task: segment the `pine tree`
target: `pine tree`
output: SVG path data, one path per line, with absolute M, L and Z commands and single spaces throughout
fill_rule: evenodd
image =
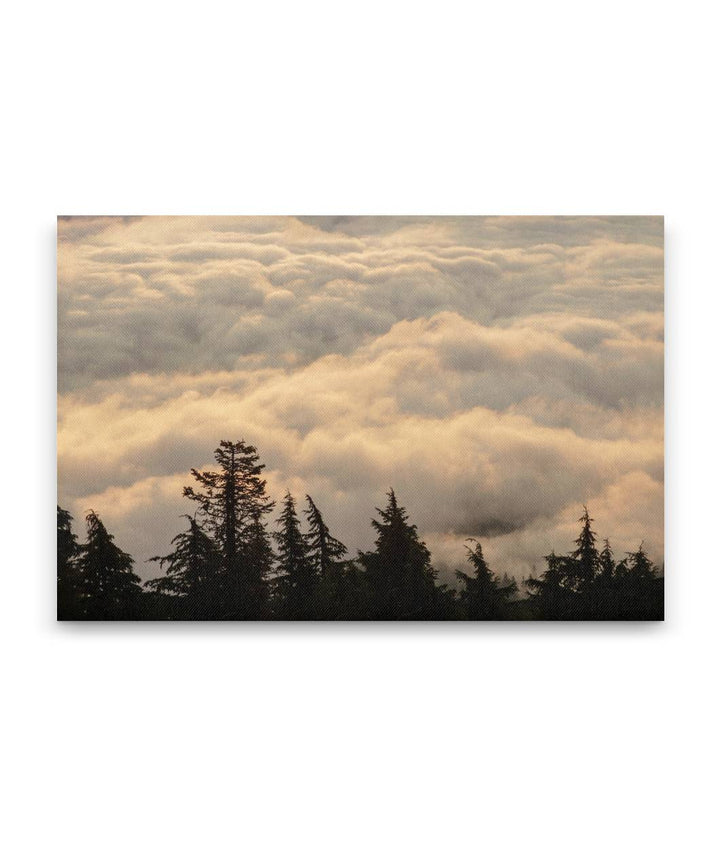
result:
M 598 556 L 598 571 L 592 586 L 592 614 L 588 617 L 596 619 L 604 619 L 610 616 L 617 616 L 619 607 L 617 574 L 614 556 L 609 540 L 605 538 L 603 549 Z
M 664 580 L 659 576 L 657 567 L 650 561 L 642 542 L 636 551 L 627 553 L 624 572 L 620 580 L 621 594 L 621 618 L 628 620 L 661 620 L 664 612 Z
M 626 577 L 628 573 L 628 561 L 627 557 L 618 562 L 615 567 L 614 576 L 616 582 L 622 582 Z
M 87 530 L 87 542 L 81 546 L 78 562 L 84 618 L 95 620 L 122 619 L 133 619 L 139 617 L 142 594 L 140 579 L 133 571 L 133 558 L 114 544 L 114 539 L 95 512 L 91 510 L 86 516 Z
M 636 551 L 628 553 L 628 574 L 638 581 L 646 583 L 656 579 L 658 575 L 657 567 L 651 562 L 644 548 L 643 542 Z
M 240 617 L 251 619 L 269 618 L 269 580 L 273 571 L 274 554 L 267 528 L 258 509 L 251 516 L 251 520 L 244 529 L 243 544 L 243 555 L 244 565 L 248 571 L 248 578 L 245 590 L 245 596 L 240 606 Z
M 542 575 L 538 578 L 531 576 L 524 581 L 529 593 L 530 606 L 533 613 L 536 617 L 545 620 L 551 620 L 572 619 L 577 617 L 575 606 L 577 598 L 572 588 L 568 583 L 569 575 L 568 567 L 575 562 L 572 558 L 565 556 L 557 556 L 554 551 L 545 557 L 546 569 Z
M 353 608 L 349 601 L 352 586 L 347 574 L 347 562 L 342 561 L 347 552 L 345 545 L 331 535 L 321 513 L 310 496 L 306 495 L 307 507 L 305 511 L 309 528 L 307 539 L 310 559 L 314 566 L 318 581 L 316 604 L 319 618 L 326 619 L 347 617 Z
M 70 620 L 82 617 L 79 587 L 80 583 L 79 570 L 77 560 L 80 550 L 76 536 L 72 530 L 72 515 L 58 505 L 57 510 L 57 617 L 61 620 Z
M 288 491 L 284 498 L 283 507 L 279 520 L 279 527 L 273 534 L 277 547 L 278 577 L 277 583 L 281 602 L 280 613 L 282 618 L 297 619 L 312 618 L 315 592 L 318 577 L 316 569 L 310 557 L 307 540 L 301 531 L 293 497 Z
M 471 537 L 469 541 L 476 545 L 472 547 L 466 546 L 469 561 L 475 573 L 471 576 L 460 571 L 456 571 L 457 578 L 464 584 L 460 592 L 460 602 L 464 608 L 468 618 L 474 621 L 489 621 L 504 618 L 507 614 L 507 602 L 517 591 L 517 583 L 513 580 L 502 585 L 496 576 L 490 569 L 485 560 L 480 542 Z
M 220 597 L 220 584 L 221 558 L 213 541 L 202 529 L 194 517 L 184 515 L 189 522 L 189 528 L 171 540 L 175 548 L 169 555 L 153 557 L 147 561 L 159 563 L 161 570 L 167 566 L 166 575 L 146 582 L 145 586 L 159 597 L 168 596 L 177 602 L 164 604 L 173 615 L 177 615 L 179 606 L 181 616 L 201 619 L 213 617 L 213 604 Z
M 274 503 L 267 497 L 265 480 L 261 476 L 265 464 L 260 464 L 256 448 L 241 441 L 236 443 L 221 441 L 214 454 L 219 471 L 190 470 L 200 488 L 184 487 L 183 495 L 197 503 L 199 516 L 217 542 L 221 555 L 224 580 L 221 609 L 222 617 L 231 618 L 245 617 L 257 608 L 256 600 L 266 585 L 266 566 L 253 563 L 254 550 L 250 549 L 250 543 L 257 538 L 257 526 L 264 526 L 263 519 L 274 507 Z
M 468 539 L 475 547 L 466 546 L 469 561 L 475 573 L 471 576 L 461 571 L 456 572 L 457 577 L 464 584 L 460 594 L 460 602 L 464 609 L 468 618 L 472 620 L 497 620 L 507 617 L 507 601 L 517 593 L 517 585 L 514 580 L 501 583 L 488 566 L 483 555 L 481 544 L 474 539 Z
M 571 585 L 577 592 L 587 592 L 591 587 L 597 573 L 600 561 L 596 544 L 597 540 L 596 533 L 592 530 L 591 525 L 594 521 L 589 516 L 588 509 L 584 505 L 584 512 L 579 521 L 583 524 L 581 532 L 575 542 L 576 548 L 572 555 L 575 564 L 569 567 L 571 574 Z
M 615 572 L 615 567 L 614 555 L 608 539 L 605 539 L 603 549 L 599 556 L 599 572 L 600 576 L 605 583 L 609 583 L 613 579 Z
M 341 561 L 347 552 L 347 548 L 338 540 L 331 536 L 328 528 L 319 510 L 310 496 L 306 495 L 308 507 L 305 512 L 309 526 L 308 543 L 311 557 L 320 580 L 327 578 L 331 573 L 335 564 Z
M 376 509 L 381 519 L 371 521 L 377 535 L 374 552 L 361 554 L 359 560 L 364 567 L 372 598 L 372 617 L 382 619 L 417 619 L 434 617 L 437 606 L 438 593 L 435 586 L 436 575 L 430 564 L 430 553 L 425 544 L 418 538 L 416 526 L 408 523 L 408 517 L 404 508 L 398 505 L 393 489 L 388 492 L 388 502 L 385 509 Z

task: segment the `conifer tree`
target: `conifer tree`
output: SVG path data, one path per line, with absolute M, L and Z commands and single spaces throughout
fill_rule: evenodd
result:
M 618 584 L 615 559 L 609 540 L 605 538 L 603 549 L 598 556 L 598 572 L 592 585 L 591 597 L 586 598 L 590 603 L 591 613 L 588 617 L 596 619 L 604 619 L 610 616 L 617 616 L 619 607 L 618 602 Z
M 638 581 L 645 582 L 650 582 L 658 577 L 657 568 L 650 560 L 642 542 L 636 551 L 628 553 L 628 574 Z
M 319 510 L 310 496 L 306 495 L 308 507 L 305 512 L 309 524 L 308 542 L 311 558 L 314 563 L 317 574 L 321 580 L 327 578 L 331 573 L 335 564 L 341 561 L 348 551 L 345 545 L 331 535 Z
M 348 551 L 345 545 L 331 535 L 321 513 L 310 496 L 306 495 L 307 507 L 305 511 L 309 529 L 307 537 L 309 557 L 314 566 L 318 582 L 316 605 L 318 617 L 323 619 L 345 617 L 352 612 L 353 604 L 348 602 L 351 594 L 358 598 L 358 591 L 352 591 L 352 581 L 348 575 L 348 563 L 342 560 Z
M 658 574 L 658 568 L 650 561 L 642 542 L 636 551 L 627 553 L 624 563 L 624 572 L 620 580 L 620 617 L 629 620 L 643 620 L 662 619 L 664 611 L 664 581 Z
M 373 603 L 371 617 L 383 619 L 417 619 L 433 617 L 437 604 L 436 575 L 430 563 L 430 553 L 425 544 L 418 538 L 416 526 L 408 523 L 406 510 L 398 504 L 393 489 L 388 492 L 388 502 L 385 509 L 376 509 L 380 519 L 371 521 L 377 535 L 374 552 L 361 554 L 359 559 L 365 569 Z
M 144 585 L 158 596 L 167 595 L 182 601 L 182 613 L 183 617 L 202 618 L 212 617 L 213 605 L 221 595 L 220 585 L 221 557 L 213 541 L 202 529 L 194 517 L 184 515 L 189 522 L 189 528 L 173 538 L 172 543 L 175 547 L 172 553 L 165 556 L 155 556 L 147 561 L 158 562 L 161 569 L 168 567 L 164 576 L 149 581 Z
M 57 510 L 57 615 L 59 619 L 76 619 L 81 617 L 79 584 L 80 580 L 77 559 L 80 550 L 76 536 L 72 530 L 72 515 L 58 505 Z
M 615 567 L 614 555 L 608 539 L 604 539 L 604 546 L 602 551 L 599 556 L 599 572 L 600 576 L 605 583 L 608 583 L 612 580 L 615 573 Z
M 309 554 L 308 542 L 301 531 L 293 497 L 288 491 L 284 498 L 283 506 L 279 521 L 279 528 L 272 534 L 277 544 L 278 584 L 281 604 L 280 613 L 283 618 L 297 619 L 312 618 L 315 592 L 318 575 Z
M 574 563 L 569 566 L 571 586 L 578 592 L 586 592 L 591 588 L 599 567 L 599 556 L 596 544 L 597 537 L 591 526 L 594 521 L 589 515 L 587 507 L 584 505 L 584 511 L 579 521 L 583 524 L 581 532 L 575 542 L 576 548 L 572 555 Z
M 615 567 L 614 576 L 616 582 L 622 582 L 626 577 L 628 573 L 628 561 L 627 557 L 618 562 Z
M 250 521 L 244 530 L 243 545 L 243 559 L 248 574 L 244 597 L 240 605 L 240 617 L 251 619 L 265 618 L 269 616 L 269 580 L 273 571 L 274 554 L 267 527 L 262 519 L 262 512 L 258 509 L 252 513 Z
M 256 608 L 255 601 L 265 584 L 266 566 L 253 563 L 254 551 L 250 549 L 251 542 L 257 539 L 257 526 L 264 526 L 263 517 L 271 511 L 275 504 L 266 495 L 266 483 L 262 476 L 264 464 L 260 464 L 256 448 L 241 441 L 236 443 L 221 441 L 214 454 L 219 469 L 215 471 L 190 470 L 199 487 L 184 487 L 183 495 L 197 503 L 199 516 L 217 542 L 221 557 L 223 574 L 222 615 L 227 618 L 248 617 L 248 610 Z
M 109 533 L 96 513 L 92 510 L 86 515 L 87 531 L 87 542 L 81 546 L 78 561 L 83 617 L 91 620 L 130 619 L 138 618 L 142 595 L 139 578 L 133 571 L 133 558 L 115 545 L 113 536 Z
M 529 592 L 530 605 L 534 615 L 540 619 L 549 620 L 557 620 L 573 618 L 578 616 L 573 615 L 576 597 L 572 589 L 568 584 L 569 574 L 568 567 L 575 561 L 571 558 L 566 556 L 557 556 L 554 551 L 545 557 L 546 569 L 542 575 L 538 578 L 531 576 L 524 582 Z
M 456 572 L 457 577 L 463 584 L 459 598 L 468 618 L 472 620 L 497 620 L 507 617 L 507 601 L 517 592 L 517 585 L 514 580 L 501 583 L 488 566 L 483 555 L 481 544 L 474 539 L 468 539 L 475 547 L 466 546 L 469 561 L 475 573 L 471 576 L 461 571 Z

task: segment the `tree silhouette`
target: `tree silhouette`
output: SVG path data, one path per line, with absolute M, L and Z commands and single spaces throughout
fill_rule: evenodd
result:
M 436 605 L 435 574 L 430 562 L 430 553 L 425 544 L 418 538 L 416 526 L 408 523 L 408 517 L 404 508 L 398 505 L 394 491 L 390 489 L 385 509 L 376 508 L 380 519 L 371 521 L 377 535 L 374 552 L 360 554 L 359 560 L 365 569 L 371 593 L 371 617 L 383 619 L 418 619 L 432 617 Z
M 308 507 L 305 512 L 309 525 L 308 544 L 311 560 L 314 564 L 317 574 L 321 580 L 331 574 L 333 566 L 345 556 L 347 552 L 345 545 L 331 535 L 319 510 L 310 496 L 306 495 Z
M 213 542 L 205 533 L 194 518 L 189 515 L 184 515 L 190 524 L 188 530 L 175 536 L 171 543 L 176 545 L 173 552 L 165 556 L 154 556 L 147 561 L 158 562 L 161 568 L 167 565 L 166 575 L 150 581 L 145 585 L 153 590 L 186 596 L 194 593 L 206 586 L 219 570 L 220 558 Z
M 612 548 L 608 539 L 606 537 L 603 548 L 598 557 L 598 571 L 593 584 L 589 618 L 601 619 L 607 616 L 618 614 L 619 605 L 618 600 L 618 583 L 616 565 Z
M 599 574 L 603 581 L 607 584 L 611 582 L 615 574 L 615 567 L 614 555 L 608 539 L 605 539 L 603 549 L 599 556 Z
M 463 584 L 459 597 L 467 618 L 474 620 L 497 620 L 506 618 L 508 614 L 507 606 L 509 599 L 517 593 L 517 585 L 514 580 L 501 583 L 488 566 L 483 555 L 481 544 L 474 539 L 468 539 L 475 547 L 466 546 L 469 561 L 474 571 L 472 576 L 460 571 L 456 572 L 457 577 Z
M 274 508 L 274 502 L 267 497 L 265 480 L 261 476 L 265 464 L 260 464 L 256 448 L 242 441 L 238 442 L 222 441 L 213 454 L 220 470 L 214 471 L 190 470 L 199 487 L 184 487 L 183 495 L 198 504 L 198 514 L 218 544 L 222 562 L 223 582 L 218 607 L 218 618 L 247 618 L 258 612 L 267 590 L 267 564 L 255 562 L 257 555 L 258 527 L 264 527 L 263 518 Z
M 87 513 L 87 541 L 80 546 L 72 530 L 72 515 L 57 506 L 57 586 L 59 619 L 151 619 L 438 620 L 661 620 L 664 613 L 664 579 L 642 544 L 616 563 L 608 538 L 600 551 L 587 506 L 580 519 L 581 530 L 571 553 L 545 555 L 546 570 L 525 580 L 527 598 L 520 597 L 514 579 L 505 572 L 500 577 L 487 565 L 480 542 L 470 538 L 467 551 L 472 573 L 456 571 L 460 592 L 439 584 L 429 551 L 391 488 L 385 506 L 371 522 L 376 536 L 374 548 L 349 561 L 345 545 L 332 535 L 312 497 L 306 494 L 308 534 L 303 534 L 292 494 L 286 493 L 273 539 L 278 547 L 275 555 L 266 520 L 275 503 L 268 497 L 257 450 L 244 442 L 222 441 L 215 451 L 217 471 L 190 470 L 197 484 L 183 489 L 183 495 L 197 504 L 196 516 L 185 515 L 189 528 L 172 538 L 172 552 L 147 560 L 159 563 L 163 575 L 140 586 L 130 555 L 119 549 L 94 510 Z
M 544 557 L 547 566 L 545 572 L 538 578 L 531 576 L 524 582 L 529 592 L 530 608 L 535 617 L 546 620 L 558 620 L 578 617 L 574 612 L 576 604 L 576 599 L 572 584 L 574 576 L 574 570 L 569 570 L 575 560 L 571 557 L 556 555 L 554 551 Z
M 321 513 L 310 496 L 306 495 L 307 506 L 305 513 L 308 523 L 308 532 L 307 536 L 308 554 L 316 572 L 318 583 L 315 601 L 319 619 L 331 619 L 335 617 L 350 617 L 359 605 L 360 592 L 356 590 L 356 580 L 350 573 L 350 563 L 342 560 L 347 553 L 345 545 L 331 535 Z
M 83 617 L 90 620 L 138 619 L 142 593 L 140 579 L 133 571 L 133 558 L 114 544 L 114 539 L 95 512 L 91 510 L 86 516 L 87 530 L 87 542 L 81 546 L 78 561 L 80 580 L 79 589 L 81 596 Z
M 636 551 L 628 553 L 629 564 L 628 573 L 636 580 L 640 582 L 647 583 L 651 582 L 657 578 L 657 567 L 650 561 L 642 542 Z
M 620 608 L 618 617 L 628 620 L 645 620 L 663 615 L 664 585 L 657 568 L 650 560 L 641 542 L 637 550 L 629 553 L 623 563 L 623 572 L 619 580 L 620 595 L 619 600 Z
M 82 617 L 82 610 L 80 602 L 80 576 L 77 559 L 80 551 L 76 536 L 72 530 L 72 515 L 58 505 L 57 510 L 57 614 L 59 619 L 77 619 Z
M 568 577 L 567 582 L 576 592 L 585 593 L 590 591 L 600 564 L 600 560 L 597 548 L 597 537 L 591 526 L 594 521 L 589 515 L 588 509 L 585 505 L 583 514 L 579 520 L 583 525 L 579 536 L 575 541 L 576 549 L 572 554 L 573 562 L 567 565 Z
M 214 606 L 222 598 L 221 556 L 214 542 L 202 529 L 195 518 L 184 514 L 189 523 L 188 529 L 174 537 L 171 543 L 176 547 L 169 555 L 151 557 L 148 561 L 159 563 L 161 569 L 168 567 L 164 576 L 146 582 L 145 586 L 161 601 L 168 595 L 173 600 L 164 604 L 174 617 L 205 618 L 215 617 L 213 613 Z M 157 608 L 162 608 L 158 603 Z
M 244 596 L 240 605 L 239 617 L 249 619 L 260 619 L 270 617 L 271 612 L 269 580 L 273 572 L 274 555 L 270 537 L 262 517 L 262 513 L 259 509 L 254 511 L 244 531 L 243 542 L 243 559 L 248 572 L 247 581 L 244 588 Z
M 278 571 L 277 586 L 280 602 L 280 617 L 292 619 L 305 619 L 313 617 L 314 600 L 318 578 L 317 570 L 310 556 L 308 543 L 301 531 L 293 497 L 288 491 L 284 498 L 282 511 L 279 520 L 279 527 L 273 534 L 277 547 L 277 565 Z

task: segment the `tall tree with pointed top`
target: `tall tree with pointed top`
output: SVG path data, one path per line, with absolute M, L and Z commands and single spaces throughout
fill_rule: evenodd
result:
M 215 617 L 212 609 L 220 594 L 220 584 L 221 558 L 214 542 L 203 530 L 195 518 L 184 514 L 189 523 L 188 529 L 175 536 L 171 542 L 175 548 L 169 555 L 153 557 L 147 561 L 159 563 L 161 569 L 167 568 L 164 576 L 146 582 L 145 586 L 161 600 L 160 612 L 163 604 L 175 616 L 203 619 Z
M 459 598 L 468 618 L 472 620 L 498 620 L 507 617 L 507 602 L 517 591 L 517 584 L 513 581 L 502 584 L 488 566 L 484 558 L 481 544 L 474 539 L 468 539 L 475 547 L 466 546 L 469 561 L 474 571 L 472 576 L 460 571 L 455 573 L 463 585 Z
M 293 497 L 288 491 L 284 498 L 282 511 L 279 518 L 279 527 L 273 534 L 277 547 L 278 572 L 279 576 L 278 582 L 281 606 L 280 610 L 282 618 L 297 619 L 313 618 L 314 597 L 318 578 L 316 569 L 310 557 L 307 540 L 301 531 Z
M 134 562 L 131 556 L 115 545 L 113 536 L 109 533 L 97 514 L 91 509 L 86 516 L 87 530 L 87 541 L 81 546 L 78 562 L 84 618 L 93 620 L 134 619 L 139 617 L 142 594 L 140 579 L 133 571 Z
M 309 524 L 308 543 L 310 555 L 318 575 L 321 580 L 331 574 L 335 563 L 340 562 L 347 553 L 347 548 L 338 540 L 332 536 L 319 510 L 310 496 L 306 494 L 307 508 L 305 512 Z
M 591 618 L 600 619 L 610 616 L 616 616 L 619 610 L 618 595 L 618 583 L 616 565 L 612 548 L 608 539 L 606 537 L 603 548 L 598 557 L 598 571 L 593 583 L 591 591 L 586 599 L 592 608 Z
M 603 548 L 600 554 L 598 564 L 600 576 L 605 583 L 609 583 L 614 577 L 616 565 L 615 567 L 614 555 L 609 541 L 606 537 Z
M 636 551 L 628 553 L 628 574 L 631 575 L 636 579 L 643 582 L 649 582 L 657 578 L 658 574 L 658 569 L 649 558 L 642 542 Z
M 316 599 L 318 617 L 323 619 L 345 617 L 352 611 L 354 605 L 348 602 L 353 594 L 357 599 L 358 591 L 352 592 L 353 586 L 346 573 L 348 564 L 342 560 L 348 551 L 345 545 L 331 535 L 321 513 L 310 496 L 306 495 L 307 507 L 305 511 L 309 529 L 307 539 L 309 557 L 314 566 L 318 580 L 318 595 Z
M 269 591 L 269 580 L 273 571 L 274 554 L 268 529 L 262 518 L 262 512 L 258 509 L 251 516 L 250 521 L 244 529 L 243 540 L 243 559 L 249 572 L 243 600 L 240 605 L 240 617 L 251 619 L 267 618 L 270 614 Z
M 262 476 L 264 465 L 260 463 L 256 447 L 240 442 L 221 441 L 214 454 L 219 469 L 214 471 L 190 470 L 199 487 L 186 486 L 182 494 L 198 504 L 198 513 L 203 523 L 214 537 L 220 550 L 224 580 L 221 611 L 224 618 L 248 617 L 248 606 L 254 607 L 254 600 L 265 585 L 265 567 L 254 563 L 248 545 L 258 525 L 264 525 L 263 518 L 275 506 L 266 493 L 266 483 Z
M 659 576 L 658 569 L 650 559 L 642 542 L 637 550 L 628 553 L 624 562 L 625 571 L 619 580 L 622 599 L 622 618 L 629 620 L 655 620 L 662 619 L 664 612 L 664 579 Z
M 581 593 L 589 592 L 598 570 L 600 562 L 597 547 L 597 535 L 592 529 L 593 520 L 589 515 L 588 509 L 584 505 L 584 512 L 579 520 L 583 525 L 579 536 L 575 541 L 576 549 L 572 554 L 573 564 L 569 566 L 569 582 L 573 589 Z
M 181 596 L 191 595 L 204 587 L 219 572 L 220 559 L 214 542 L 202 529 L 195 518 L 184 514 L 189 523 L 189 528 L 172 539 L 175 550 L 166 556 L 155 556 L 147 561 L 158 562 L 161 568 L 168 567 L 165 576 L 148 581 L 145 586 L 153 590 Z
M 374 552 L 360 554 L 359 560 L 365 569 L 367 579 L 372 595 L 372 617 L 380 619 L 418 619 L 433 617 L 438 593 L 435 586 L 436 574 L 430 563 L 430 553 L 425 544 L 419 539 L 416 525 L 408 523 L 408 514 L 398 503 L 393 489 L 388 492 L 388 502 L 385 509 L 376 509 L 380 518 L 371 522 L 377 534 Z

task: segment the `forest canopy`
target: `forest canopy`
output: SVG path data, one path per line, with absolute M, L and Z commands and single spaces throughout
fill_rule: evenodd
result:
M 59 620 L 662 620 L 664 612 L 664 579 L 641 545 L 617 559 L 608 538 L 600 542 L 587 507 L 579 519 L 580 530 L 573 551 L 543 557 L 545 570 L 518 582 L 506 568 L 501 575 L 489 567 L 478 539 L 467 540 L 465 568 L 456 570 L 457 589 L 439 581 L 430 552 L 391 487 L 370 523 L 375 533 L 374 548 L 349 557 L 347 548 L 329 528 L 320 509 L 308 494 L 301 504 L 288 491 L 282 500 L 275 530 L 270 528 L 270 516 L 277 504 L 268 494 L 258 451 L 252 444 L 222 440 L 214 453 L 215 469 L 189 472 L 194 483 L 185 487 L 182 494 L 195 505 L 195 513 L 185 515 L 186 527 L 172 539 L 170 553 L 149 559 L 158 566 L 158 576 L 142 584 L 132 557 L 118 546 L 95 510 L 86 511 L 86 539 L 79 543 L 69 511 L 57 507 L 57 598 Z

